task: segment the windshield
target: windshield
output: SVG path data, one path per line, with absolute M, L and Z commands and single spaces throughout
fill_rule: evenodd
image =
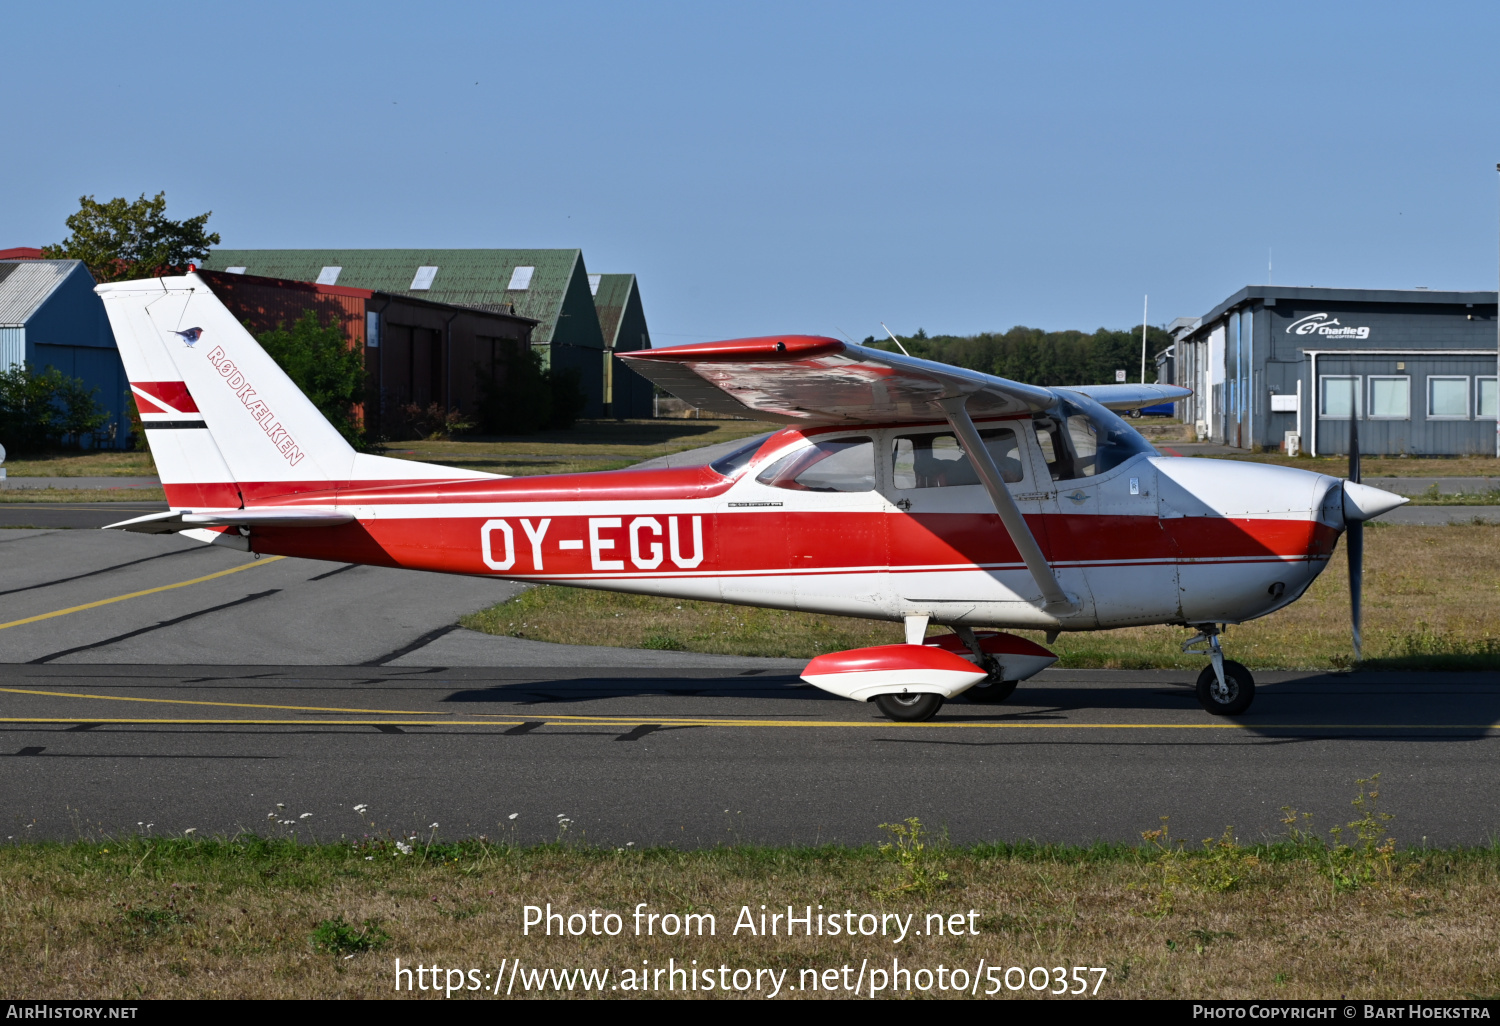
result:
M 747 465 L 758 451 L 769 435 L 763 434 L 755 437 L 746 444 L 708 464 L 712 469 L 724 477 L 732 477 Z
M 1156 450 L 1120 417 L 1097 402 L 1080 394 L 1070 394 L 1054 410 L 1036 416 L 1033 421 L 1039 443 L 1053 480 L 1071 480 L 1105 473 L 1136 455 L 1143 454 L 1156 455 Z

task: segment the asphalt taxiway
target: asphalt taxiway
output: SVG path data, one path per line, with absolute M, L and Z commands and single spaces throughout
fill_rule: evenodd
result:
M 1263 675 L 1253 714 L 1231 722 L 1204 714 L 1180 672 L 1047 671 L 998 708 L 952 701 L 930 724 L 897 724 L 799 682 L 794 670 L 745 662 L 695 668 L 685 656 L 674 665 L 627 667 L 564 663 L 526 669 L 410 665 L 371 667 L 9 665 L 0 670 L 0 783 L 7 797 L 3 836 L 63 839 L 137 832 L 289 832 L 321 840 L 374 833 L 578 840 L 607 845 L 864 842 L 877 838 L 879 824 L 915 815 L 956 841 L 1032 838 L 1055 841 L 1134 840 L 1168 815 L 1175 835 L 1197 840 L 1234 825 L 1241 838 L 1275 837 L 1287 806 L 1313 813 L 1320 828 L 1352 819 L 1356 779 L 1379 772 L 1383 807 L 1396 815 L 1389 828 L 1404 843 L 1485 843 L 1498 823 L 1493 807 L 1500 686 L 1491 675 Z

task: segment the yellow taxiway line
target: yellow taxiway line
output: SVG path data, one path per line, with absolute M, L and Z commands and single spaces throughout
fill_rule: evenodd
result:
M 266 704 L 235 702 L 219 702 L 171 698 L 171 699 L 72 693 L 27 689 L 0 687 L 0 692 L 5 693 L 98 700 L 153 703 L 252 709 L 271 709 L 305 712 L 361 713 L 375 715 L 414 715 L 421 716 L 444 715 L 430 710 L 389 710 L 336 707 L 309 707 L 294 705 Z
M 417 726 L 438 727 L 517 726 L 530 721 L 546 726 L 582 726 L 623 727 L 649 725 L 663 727 L 737 727 L 926 729 L 1141 730 L 1279 730 L 1300 729 L 1323 730 L 1409 730 L 1416 729 L 1483 730 L 1500 729 L 1500 724 L 1484 723 L 1454 724 L 1314 724 L 1292 723 L 1266 724 L 1226 723 L 1171 724 L 1155 723 L 1041 723 L 941 721 L 937 722 L 761 720 L 747 719 L 589 718 L 581 717 L 491 720 L 426 720 L 256 719 L 118 718 L 82 717 L 0 717 L 0 724 L 201 725 L 332 726 Z
M 193 585 L 239 572 L 282 559 L 287 557 L 279 556 L 272 556 L 264 559 L 189 580 L 142 590 L 8 622 L 0 624 L 1 629 L 32 623 L 139 597 Z

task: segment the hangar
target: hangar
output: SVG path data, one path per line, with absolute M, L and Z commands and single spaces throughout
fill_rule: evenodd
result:
M 402 294 L 245 274 L 201 270 L 199 274 L 223 303 L 256 335 L 296 321 L 306 309 L 314 311 L 324 325 L 340 325 L 351 347 L 363 350 L 366 375 L 366 399 L 360 416 L 365 429 L 377 437 L 394 436 L 405 427 L 402 407 L 434 404 L 472 414 L 483 396 L 484 378 L 503 385 L 509 353 L 529 347 L 536 320 L 511 313 L 452 305 Z
M 635 274 L 589 274 L 589 281 L 605 344 L 604 373 L 604 400 L 606 415 L 618 418 L 649 418 L 653 416 L 653 385 L 622 362 L 612 358 L 612 353 L 652 348 Z
M 630 278 L 634 275 L 606 275 L 592 283 L 580 249 L 331 249 L 279 250 L 215 249 L 203 264 L 210 270 L 356 288 L 482 310 L 519 315 L 537 322 L 530 341 L 548 367 L 576 369 L 587 401 L 584 417 L 606 416 L 606 365 L 613 363 L 591 287 L 606 278 Z M 639 338 L 648 338 L 641 312 L 639 332 L 617 339 L 621 350 L 640 348 Z M 629 369 L 616 367 L 613 378 L 638 377 Z
M 79 442 L 110 448 L 123 446 L 130 430 L 126 404 L 129 388 L 102 301 L 94 292 L 94 279 L 81 260 L 0 259 L 0 371 L 25 361 L 40 369 L 50 366 L 68 376 L 81 379 L 86 387 L 97 390 L 94 397 L 107 412 L 109 419 L 92 437 Z M 0 255 L 40 256 L 39 249 L 1 250 Z
M 1497 293 L 1492 291 L 1378 290 L 1264 286 L 1242 288 L 1199 319 L 1173 322 L 1174 343 L 1159 365 L 1159 380 L 1193 389 L 1194 396 L 1178 404 L 1178 417 L 1196 426 L 1198 438 L 1256 451 L 1281 449 L 1290 441 L 1311 455 L 1348 452 L 1351 416 L 1357 421 L 1361 452 L 1396 455 L 1494 455 L 1496 451 L 1497 376 Z

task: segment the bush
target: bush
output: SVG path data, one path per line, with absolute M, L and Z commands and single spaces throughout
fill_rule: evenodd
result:
M 108 419 L 107 413 L 94 398 L 97 388 L 88 390 L 80 379 L 68 377 L 49 366 L 37 372 L 29 363 L 15 365 L 0 373 L 0 443 L 16 455 L 39 451 L 69 443 L 79 444 L 84 436 L 100 428 Z
M 257 337 L 260 344 L 343 437 L 357 448 L 362 444 L 362 430 L 356 423 L 354 408 L 363 399 L 365 387 L 364 353 L 359 346 L 353 346 L 338 324 L 323 326 L 314 310 L 304 310 L 300 318 L 288 329 L 284 324 Z
M 583 410 L 587 401 L 580 386 L 580 373 L 577 369 L 543 368 L 540 354 L 528 348 L 512 350 L 493 374 L 476 364 L 475 371 L 481 390 L 478 419 L 481 430 L 490 434 L 530 434 L 546 428 L 570 429 Z

